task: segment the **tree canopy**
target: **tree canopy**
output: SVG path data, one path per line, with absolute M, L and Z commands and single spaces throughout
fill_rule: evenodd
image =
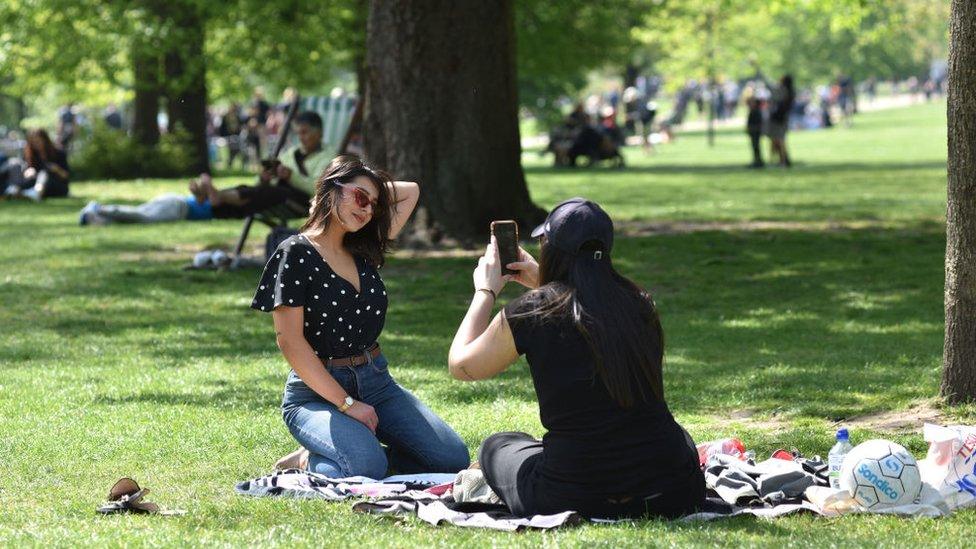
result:
M 684 78 L 707 78 L 712 68 L 716 76 L 735 78 L 752 75 L 758 67 L 768 74 L 791 73 L 801 81 L 828 80 L 842 73 L 857 80 L 868 78 L 901 78 L 924 75 L 931 60 L 946 57 L 948 6 L 943 0 L 780 0 L 768 2 L 745 0 L 691 0 L 665 3 L 659 12 L 648 17 L 638 33 L 643 46 L 636 51 L 659 72 L 672 77 L 672 85 L 679 85 Z

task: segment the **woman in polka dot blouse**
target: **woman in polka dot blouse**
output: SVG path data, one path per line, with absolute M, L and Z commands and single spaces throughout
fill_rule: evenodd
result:
M 396 181 L 353 156 L 339 156 L 331 162 L 317 182 L 309 218 L 300 234 L 283 242 L 266 265 L 251 307 L 272 313 L 278 346 L 291 368 L 286 384 L 282 406 L 284 422 L 302 447 L 278 462 L 280 468 L 300 467 L 335 478 L 358 475 L 382 479 L 390 468 L 400 473 L 455 472 L 469 465 L 468 449 L 454 430 L 390 376 L 387 360 L 376 343 L 384 324 L 388 302 L 387 291 L 379 272 L 390 243 L 402 229 L 417 204 L 420 189 L 416 183 Z

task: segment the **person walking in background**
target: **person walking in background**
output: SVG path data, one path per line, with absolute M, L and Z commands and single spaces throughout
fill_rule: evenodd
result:
M 228 152 L 227 169 L 232 168 L 235 158 L 241 154 L 241 136 L 242 126 L 240 105 L 234 101 L 227 109 L 221 118 L 218 130 L 219 136 L 223 138 L 227 144 Z M 246 159 L 242 159 L 242 168 L 246 167 Z
M 837 103 L 839 107 L 842 119 L 846 127 L 850 127 L 853 115 L 856 113 L 856 102 L 853 80 L 849 77 L 841 74 L 837 79 L 837 88 L 838 92 L 837 99 Z
M 779 159 L 779 166 L 788 167 L 792 165 L 786 146 L 786 137 L 788 130 L 790 116 L 796 96 L 792 76 L 788 74 L 782 77 L 779 84 L 773 91 L 771 101 L 771 108 L 768 127 L 768 132 L 771 142 L 771 155 Z
M 749 167 L 754 168 L 761 168 L 765 167 L 765 163 L 762 158 L 761 145 L 761 139 L 763 131 L 763 115 L 761 102 L 756 96 L 752 96 L 747 99 L 746 103 L 748 108 L 746 130 L 750 138 L 753 155 L 753 160 Z
M 725 102 L 725 106 L 724 113 L 727 118 L 735 117 L 741 92 L 739 84 L 733 79 L 729 79 L 723 86 L 723 98 Z
M 77 122 L 73 103 L 69 102 L 58 110 L 57 119 L 56 137 L 58 145 L 63 151 L 67 152 L 75 135 Z
M 261 159 L 262 143 L 262 136 L 264 124 L 260 116 L 260 112 L 257 107 L 251 106 L 248 111 L 248 114 L 244 123 L 243 139 L 245 150 L 244 152 L 249 164 L 258 165 Z

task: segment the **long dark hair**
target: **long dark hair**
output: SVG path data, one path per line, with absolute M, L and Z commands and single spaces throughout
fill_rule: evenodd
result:
M 598 242 L 585 243 L 579 254 L 570 254 L 549 245 L 543 240 L 540 255 L 539 287 L 534 297 L 535 309 L 519 315 L 532 317 L 541 323 L 551 317 L 569 318 L 585 340 L 595 360 L 596 372 L 611 397 L 625 408 L 631 408 L 638 402 L 664 401 L 662 374 L 664 338 L 656 307 L 649 293 L 614 269 L 609 254 L 604 251 L 601 259 L 593 259 L 594 251 L 603 248 Z
M 365 176 L 374 183 L 378 196 L 370 221 L 358 231 L 345 233 L 343 244 L 352 254 L 362 256 L 373 265 L 379 267 L 385 263 L 385 254 L 391 249 L 391 240 L 389 236 L 391 224 L 391 207 L 395 209 L 397 201 L 396 192 L 392 185 L 386 185 L 393 180 L 390 175 L 367 164 L 359 157 L 352 155 L 341 155 L 333 159 L 318 179 L 309 217 L 301 230 L 318 229 L 325 230 L 337 216 L 337 208 L 343 188 L 336 184 L 350 184 L 357 176 Z
M 24 159 L 27 165 L 39 169 L 43 167 L 44 163 L 54 160 L 56 153 L 56 148 L 48 133 L 42 128 L 37 128 L 29 131 L 26 138 L 26 143 L 24 149 Z

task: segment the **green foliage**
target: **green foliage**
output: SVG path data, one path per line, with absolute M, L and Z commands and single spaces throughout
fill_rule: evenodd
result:
M 754 75 L 757 67 L 770 76 L 790 72 L 801 82 L 826 81 L 842 73 L 859 80 L 872 76 L 880 78 L 902 78 L 925 75 L 930 61 L 946 57 L 947 42 L 948 3 L 943 0 L 782 0 L 771 2 L 748 0 L 689 0 L 668 3 L 658 16 L 648 17 L 646 26 L 638 33 L 647 50 L 655 53 L 655 69 L 672 78 L 671 87 L 680 86 L 684 78 L 706 79 L 710 76 L 740 78 Z
M 102 121 L 96 121 L 91 130 L 82 134 L 76 144 L 77 150 L 72 157 L 72 168 L 76 179 L 129 179 L 139 177 L 171 177 L 187 175 L 187 167 L 194 165 L 194 151 L 189 137 L 184 131 L 179 130 L 162 135 L 156 147 L 148 147 L 140 144 L 123 132 L 107 126 Z
M 575 95 L 586 83 L 585 75 L 588 71 L 608 65 L 622 67 L 628 63 L 637 43 L 632 31 L 643 23 L 645 17 L 655 12 L 661 1 L 649 0 L 615 0 L 607 2 L 595 2 L 584 0 L 568 0 L 557 2 L 545 0 L 518 0 L 515 5 L 515 20 L 517 36 L 517 64 L 520 101 L 523 106 L 541 118 L 550 121 L 559 116 L 553 101 L 563 95 Z
M 286 2 L 182 0 L 165 1 L 151 0 L 11 0 L 0 3 L 0 20 L 14 23 L 0 27 L 0 80 L 11 94 L 32 95 L 54 82 L 64 87 L 62 97 L 95 105 L 119 98 L 109 95 L 112 89 L 127 89 L 129 99 L 133 91 L 132 54 L 158 53 L 187 45 L 180 18 L 190 14 L 203 20 L 206 31 L 206 55 L 187 68 L 187 73 L 206 69 L 210 99 L 239 98 L 248 94 L 255 83 L 268 82 L 277 86 L 321 89 L 338 67 L 351 67 L 351 58 L 364 42 L 365 28 L 361 2 L 357 0 L 290 0 Z M 169 76 L 164 83 L 175 90 L 183 83 Z

